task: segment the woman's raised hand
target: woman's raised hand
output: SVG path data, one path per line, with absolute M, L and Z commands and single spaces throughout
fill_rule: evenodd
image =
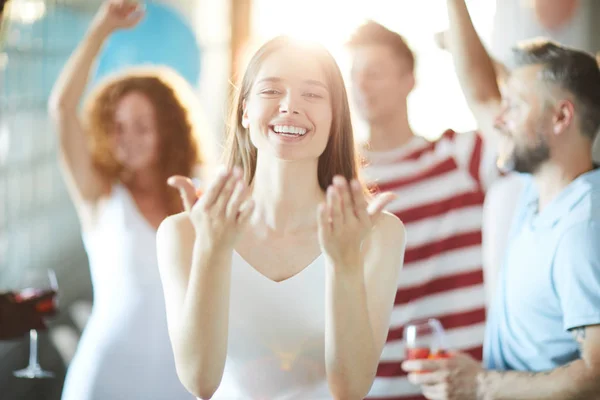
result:
M 349 184 L 343 176 L 336 176 L 333 180 L 333 184 L 328 188 L 325 202 L 320 204 L 318 214 L 319 238 L 322 249 L 331 262 L 348 267 L 357 267 L 361 264 L 360 259 L 361 244 L 369 233 L 381 215 L 385 206 L 391 202 L 396 196 L 391 193 L 384 193 L 377 195 L 369 205 L 367 202 L 361 184 L 356 180 L 352 180 Z
M 142 5 L 135 1 L 127 0 L 106 0 L 101 6 L 95 17 L 94 22 L 96 25 L 104 29 L 107 33 L 111 33 L 120 29 L 127 29 L 132 28 L 138 24 L 142 19 L 144 15 L 144 10 Z
M 241 233 L 248 223 L 254 208 L 254 203 L 250 196 L 250 191 L 242 178 L 242 172 L 239 168 L 235 168 L 231 171 L 221 171 L 217 177 L 201 196 L 197 198 L 197 193 L 192 181 L 188 178 L 176 176 L 170 178 L 168 184 L 178 189 L 182 198 L 185 210 L 188 214 L 196 232 L 196 238 L 200 240 L 201 245 L 207 249 L 229 251 L 233 249 Z

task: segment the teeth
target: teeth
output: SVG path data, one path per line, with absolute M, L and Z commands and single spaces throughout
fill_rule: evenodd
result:
M 276 125 L 272 128 L 276 133 L 280 133 L 298 135 L 305 135 L 307 131 L 305 128 L 283 125 Z

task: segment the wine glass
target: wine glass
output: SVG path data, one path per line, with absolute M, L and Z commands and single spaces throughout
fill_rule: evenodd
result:
M 431 319 L 415 321 L 409 323 L 405 326 L 403 334 L 406 351 L 406 360 L 425 359 L 432 359 L 447 358 L 447 344 L 446 335 L 442 326 L 439 320 L 432 318 Z
M 16 301 L 34 300 L 37 298 L 47 297 L 47 299 L 39 302 L 36 306 L 36 312 L 45 315 L 54 314 L 58 307 L 58 301 L 57 297 L 58 289 L 58 285 L 55 272 L 51 269 L 43 270 L 37 271 L 30 271 L 26 273 L 22 281 L 21 286 L 16 292 Z M 30 349 L 29 362 L 28 366 L 24 369 L 12 372 L 16 377 L 29 379 L 50 378 L 55 377 L 52 372 L 44 370 L 40 365 L 38 361 L 38 333 L 36 329 L 30 329 Z

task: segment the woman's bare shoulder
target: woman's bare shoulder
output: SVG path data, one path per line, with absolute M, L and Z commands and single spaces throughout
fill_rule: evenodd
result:
M 368 262 L 374 268 L 384 268 L 383 265 L 389 262 L 393 264 L 402 264 L 406 242 L 406 231 L 404 225 L 400 219 L 394 215 L 384 211 L 381 216 L 373 228 L 365 249 Z
M 188 238 L 193 239 L 195 232 L 192 224 L 186 211 L 170 216 L 164 219 L 157 230 L 157 240 L 170 242 L 174 239 L 178 241 Z
M 401 242 L 404 246 L 406 238 L 406 230 L 402 221 L 396 216 L 388 212 L 383 212 L 381 216 L 373 228 L 374 236 L 387 243 L 394 243 L 398 246 Z

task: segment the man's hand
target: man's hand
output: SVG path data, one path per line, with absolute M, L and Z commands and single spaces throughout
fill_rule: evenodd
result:
M 414 360 L 406 361 L 402 364 L 402 368 L 409 373 L 408 378 L 414 384 L 421 386 L 425 397 L 429 399 L 442 400 L 477 400 L 480 398 L 478 381 L 484 370 L 480 363 L 468 355 L 461 353 L 452 353 L 450 358 L 437 360 Z

